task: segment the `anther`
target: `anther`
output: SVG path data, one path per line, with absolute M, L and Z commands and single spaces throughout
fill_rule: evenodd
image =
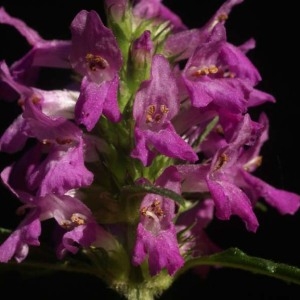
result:
M 73 213 L 75 214 L 72 214 L 71 218 L 71 222 L 75 225 L 77 225 L 75 226 L 84 225 L 86 222 L 86 217 L 84 215 L 77 213 Z
M 219 124 L 215 126 L 215 130 L 217 134 L 218 133 L 220 135 L 224 136 L 224 131 L 223 127 Z
M 17 103 L 18 105 L 22 107 L 22 105 L 23 107 L 25 103 L 24 99 L 20 98 Z
M 164 213 L 161 207 L 161 203 L 159 200 L 155 199 L 150 206 L 141 208 L 140 212 L 141 214 L 142 215 L 146 217 L 146 216 L 153 219 L 157 221 L 159 221 L 159 219 L 158 218 L 163 216 L 164 214 Z
M 40 97 L 39 97 L 35 95 L 33 95 L 33 97 L 32 95 L 30 99 L 32 103 L 36 105 L 36 104 L 40 103 L 41 100 Z
M 228 162 L 229 158 L 227 154 L 224 153 L 219 156 L 221 157 L 219 157 L 215 167 L 213 171 L 217 171 L 218 170 L 222 167 L 223 167 L 226 162 Z
M 250 171 L 251 169 L 251 167 L 258 168 L 262 163 L 262 156 L 257 156 L 253 158 L 244 165 L 243 168 L 246 171 Z
M 63 220 L 60 224 L 64 229 L 69 229 L 73 226 L 70 225 L 72 225 L 71 221 L 67 220 Z
M 40 142 L 44 145 L 50 145 L 51 143 L 51 141 L 47 139 L 44 139 Z
M 219 71 L 218 67 L 214 65 L 212 65 L 208 67 L 204 67 L 200 69 L 199 69 L 192 73 L 192 75 L 198 77 L 206 75 L 215 74 Z
M 217 18 L 218 22 L 223 22 L 227 20 L 228 19 L 228 15 L 225 13 L 221 13 L 220 16 L 219 14 Z
M 55 140 L 59 145 L 63 145 L 72 143 L 73 140 L 70 138 L 56 138 Z
M 168 107 L 165 105 L 160 105 L 160 111 L 164 114 L 168 113 L 169 111 Z
M 96 71 L 99 69 L 106 69 L 109 65 L 107 61 L 102 57 L 98 55 L 94 55 L 90 53 L 88 53 L 85 58 L 90 70 L 95 72 Z
M 168 107 L 165 105 L 164 104 L 160 105 L 159 110 L 159 112 L 156 108 L 156 105 L 152 104 L 153 105 L 149 105 L 146 111 L 146 124 L 151 123 L 153 122 L 158 123 L 162 120 L 163 116 L 167 114 L 169 111 Z

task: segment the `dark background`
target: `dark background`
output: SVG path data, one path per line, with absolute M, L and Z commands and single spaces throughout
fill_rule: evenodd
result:
M 299 133 L 299 76 L 298 37 L 299 19 L 296 2 L 291 0 L 281 1 L 246 0 L 234 8 L 227 23 L 228 40 L 237 46 L 253 36 L 256 40 L 258 46 L 248 54 L 252 61 L 258 67 L 263 79 L 258 88 L 275 95 L 278 103 L 264 105 L 260 108 L 268 114 L 270 121 L 270 138 L 263 148 L 263 163 L 257 175 L 275 187 L 292 191 L 300 194 L 300 179 L 298 175 L 300 168 L 298 141 Z M 293 216 L 282 216 L 270 207 L 268 213 L 257 213 L 260 225 L 256 234 L 249 233 L 237 217 L 225 222 L 216 221 L 207 230 L 217 244 L 224 248 L 233 246 L 238 247 L 248 254 L 294 265 L 300 267 L 299 247 L 300 212 Z M 227 299 L 300 299 L 300 286 L 285 283 L 279 280 L 238 270 L 226 269 L 211 270 L 205 281 L 191 273 L 184 274 L 160 299 L 185 299 L 194 293 L 195 300 L 221 296 Z M 44 276 L 32 279 L 25 279 L 15 272 L 0 273 L 0 293 L 8 291 L 10 296 L 28 296 L 43 299 L 52 299 L 66 294 L 70 297 L 84 297 L 88 299 L 120 299 L 115 293 L 107 289 L 102 283 L 91 277 L 59 273 L 54 276 Z M 72 20 L 81 9 L 93 9 L 103 16 L 103 2 L 86 0 L 42 1 L 23 1 L 4 0 L 0 2 L 11 15 L 20 18 L 37 31 L 46 39 L 70 39 L 69 26 Z M 180 1 L 171 0 L 163 2 L 178 14 L 189 27 L 201 27 L 224 1 L 206 0 L 198 1 L 190 0 Z M 0 59 L 5 59 L 8 64 L 21 57 L 29 48 L 25 41 L 15 30 L 8 26 L 0 25 Z M 0 226 L 17 225 L 8 207 L 18 205 L 5 188 L 1 187 L 0 194 Z M 6 125 L 7 127 L 19 110 L 0 102 L 1 135 Z M 1 153 L 0 158 L 1 170 L 13 161 L 13 156 Z M 53 73 L 52 77 L 47 78 L 49 87 L 53 86 L 61 74 Z

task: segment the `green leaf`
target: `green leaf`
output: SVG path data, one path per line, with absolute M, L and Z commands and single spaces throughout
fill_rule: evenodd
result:
M 7 235 L 11 233 L 12 231 L 12 230 L 0 227 L 0 235 L 5 234 L 3 235 Z
M 215 116 L 207 125 L 204 129 L 202 133 L 196 140 L 193 145 L 194 147 L 200 145 L 205 139 L 208 135 L 213 129 L 215 127 L 219 120 L 219 117 L 217 116 Z
M 0 243 L 4 242 L 5 238 L 6 240 L 9 235 L 10 233 L 11 235 L 12 230 L 11 230 L 4 228 L 0 227 Z
M 64 260 L 58 260 L 54 252 L 47 248 L 42 246 L 36 247 L 32 247 L 28 256 L 25 260 L 19 263 L 14 260 L 12 260 L 6 263 L 0 263 L 0 275 L 4 274 L 9 271 L 16 271 L 25 278 L 30 278 L 38 276 L 48 275 L 52 274 L 56 272 L 64 272 L 84 274 L 96 275 L 97 271 L 95 267 L 85 261 L 77 253 L 76 258 L 72 255 L 67 256 Z
M 124 186 L 122 189 L 122 191 L 130 192 L 131 194 L 148 193 L 157 194 L 164 197 L 169 198 L 180 204 L 181 206 L 185 207 L 186 205 L 186 200 L 182 196 L 171 190 L 155 186 L 154 185 L 144 184 L 144 185 Z
M 300 268 L 286 264 L 282 263 L 277 263 L 273 261 L 262 258 L 247 255 L 238 248 L 230 248 L 222 252 L 208 256 L 205 256 L 189 260 L 184 266 L 175 276 L 178 276 L 189 269 L 192 268 L 203 265 L 219 266 L 239 269 L 252 272 L 256 274 L 266 275 L 267 276 L 276 278 L 287 282 L 296 284 L 300 285 Z

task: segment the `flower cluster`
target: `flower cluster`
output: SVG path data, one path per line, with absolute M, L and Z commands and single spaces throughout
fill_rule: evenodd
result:
M 0 23 L 14 26 L 32 47 L 29 52 L 9 66 L 2 59 L 0 71 L 0 98 L 6 101 L 17 102 L 22 112 L 0 137 L 0 150 L 9 153 L 23 152 L 20 158 L 1 172 L 1 181 L 23 203 L 16 212 L 24 218 L 0 246 L 0 262 L 23 261 L 33 246 L 43 246 L 40 240 L 44 221 L 52 219 L 53 225 L 48 237 L 59 260 L 64 261 L 71 257 L 82 261 L 82 268 L 93 268 L 99 277 L 128 298 L 133 297 L 132 290 L 148 289 L 151 295 L 163 290 L 171 284 L 173 276 L 191 259 L 215 253 L 221 250 L 207 235 L 205 229 L 213 219 L 228 220 L 235 214 L 243 221 L 248 231 L 255 232 L 259 225 L 255 212 L 258 202 L 262 200 L 282 214 L 294 214 L 300 206 L 300 196 L 295 193 L 275 188 L 253 174 L 262 162 L 261 148 L 268 139 L 269 122 L 265 112 L 256 120 L 251 119 L 250 108 L 275 100 L 273 96 L 256 88 L 261 79 L 259 72 L 247 56 L 247 52 L 256 46 L 252 38 L 241 45 L 234 45 L 227 40 L 225 23 L 233 7 L 244 0 L 227 0 L 201 28 L 188 29 L 178 16 L 157 0 L 105 0 L 106 18 L 105 23 L 95 11 L 81 10 L 70 24 L 71 40 L 46 40 L 21 20 L 10 15 L 4 8 L 0 8 Z M 45 90 L 38 86 L 39 71 L 45 67 L 69 69 L 71 82 L 63 89 Z

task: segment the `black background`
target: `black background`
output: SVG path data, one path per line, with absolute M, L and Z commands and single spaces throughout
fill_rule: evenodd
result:
M 292 191 L 300 194 L 300 180 L 299 176 L 300 162 L 298 146 L 299 130 L 299 75 L 298 38 L 299 18 L 295 1 L 289 0 L 283 1 L 246 0 L 234 8 L 226 24 L 229 41 L 237 46 L 253 36 L 257 43 L 256 49 L 249 52 L 249 57 L 258 68 L 263 78 L 259 88 L 275 96 L 277 103 L 264 105 L 260 108 L 268 114 L 270 121 L 270 137 L 263 149 L 263 163 L 257 175 L 275 187 Z M 276 211 L 270 208 L 268 213 L 257 213 L 260 225 L 256 234 L 247 232 L 242 222 L 234 217 L 227 222 L 216 221 L 207 230 L 216 243 L 225 249 L 232 246 L 238 247 L 250 255 L 266 258 L 300 267 L 300 249 L 299 242 L 300 216 L 299 212 L 293 216 L 282 216 Z M 279 280 L 238 270 L 225 268 L 211 271 L 206 279 L 202 280 L 192 273 L 188 273 L 180 278 L 160 299 L 203 299 L 214 297 L 221 297 L 235 299 L 300 299 L 300 286 L 288 284 Z M 95 278 L 71 274 L 59 273 L 54 276 L 45 276 L 28 279 L 23 278 L 16 272 L 0 273 L 0 293 L 8 292 L 10 296 L 21 296 L 45 299 L 53 299 L 58 296 L 81 297 L 88 299 L 121 299 L 118 295 L 108 289 Z M 70 39 L 69 26 L 73 18 L 82 9 L 93 9 L 103 16 L 103 2 L 86 0 L 42 1 L 23 1 L 1 0 L 0 5 L 4 6 L 8 13 L 21 19 L 37 31 L 46 39 Z M 190 0 L 180 1 L 170 0 L 163 3 L 176 12 L 189 27 L 201 27 L 224 1 L 206 0 L 198 1 Z M 8 26 L 0 25 L 0 59 L 5 59 L 8 64 L 21 57 L 29 48 L 25 41 L 15 30 Z M 16 225 L 13 215 L 8 208 L 18 206 L 4 187 L 0 189 L 0 226 Z M 11 105 L 0 103 L 1 134 L 6 126 L 13 120 L 18 110 Z M 14 156 L 1 153 L 0 160 L 1 170 L 13 161 Z M 54 74 L 46 79 L 48 86 L 54 85 L 61 74 Z

